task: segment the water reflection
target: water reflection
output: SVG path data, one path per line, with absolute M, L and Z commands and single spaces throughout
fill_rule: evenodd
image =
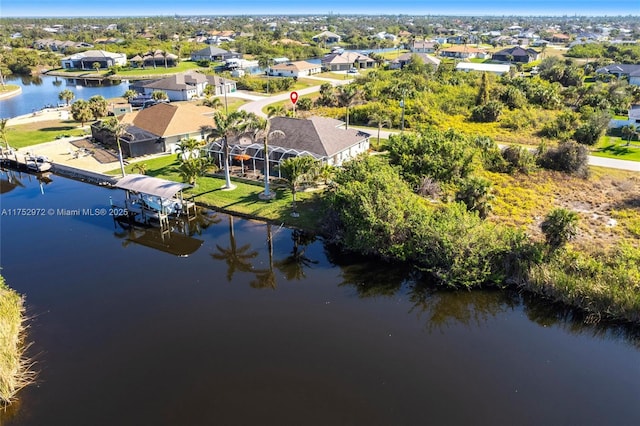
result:
M 316 241 L 316 235 L 300 230 L 293 230 L 291 236 L 293 243 L 293 247 L 290 255 L 283 259 L 275 262 L 275 266 L 282 272 L 288 281 L 301 280 L 306 277 L 305 270 L 318 263 L 318 261 L 310 259 L 306 254 L 307 247 L 311 244 Z
M 393 265 L 353 255 L 347 255 L 331 247 L 327 247 L 326 251 L 328 259 L 340 267 L 341 285 L 353 287 L 359 297 L 364 298 L 407 296 L 412 305 L 408 312 L 416 315 L 429 331 L 441 331 L 446 328 L 460 325 L 477 327 L 507 312 L 522 308 L 528 319 L 542 327 L 559 327 L 573 334 L 581 334 L 601 338 L 621 338 L 640 348 L 640 328 L 629 324 L 613 323 L 601 318 L 564 305 L 553 303 L 536 295 L 511 289 L 449 290 L 437 286 L 429 274 L 415 269 L 408 265 Z
M 250 244 L 246 244 L 240 247 L 237 246 L 234 229 L 233 216 L 229 215 L 228 217 L 229 223 L 229 247 L 225 248 L 216 243 L 217 253 L 211 253 L 212 259 L 221 260 L 225 262 L 227 266 L 226 276 L 228 281 L 231 282 L 236 271 L 237 272 L 250 272 L 254 269 L 250 261 L 258 255 L 258 251 L 252 250 Z
M 144 226 L 128 221 L 126 217 L 114 218 L 114 230 L 113 235 L 117 238 L 122 240 L 122 247 L 126 248 L 132 243 L 138 244 L 180 257 L 186 257 L 196 252 L 205 241 L 194 237 L 194 235 L 201 235 L 210 226 L 218 223 L 222 220 L 214 213 L 208 210 L 198 208 L 195 215 L 191 217 L 184 217 L 171 221 L 168 229 L 163 229 L 151 226 Z
M 255 270 L 255 279 L 249 282 L 251 287 L 260 289 L 267 288 L 275 289 L 277 284 L 276 281 L 276 277 L 274 272 L 273 249 L 273 244 L 272 225 L 269 223 L 266 224 L 267 240 L 268 262 L 268 268 Z

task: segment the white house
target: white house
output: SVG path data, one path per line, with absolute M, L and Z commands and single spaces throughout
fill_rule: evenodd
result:
M 269 75 L 273 76 L 290 77 L 301 77 L 319 73 L 323 70 L 321 64 L 315 64 L 305 61 L 297 61 L 295 62 L 291 62 L 274 65 L 269 70 Z
M 236 85 L 235 81 L 215 76 L 209 76 L 195 72 L 178 74 L 161 79 L 155 80 L 138 81 L 131 84 L 129 88 L 145 96 L 150 97 L 154 91 L 162 91 L 166 93 L 170 101 L 186 101 L 203 96 L 205 89 L 208 85 L 214 86 L 214 95 L 220 95 L 225 93 L 231 93 L 236 91 Z
M 123 66 L 127 66 L 127 58 L 125 53 L 116 53 L 99 50 L 87 50 L 89 51 L 82 52 L 66 57 L 61 60 L 62 68 L 67 69 L 86 69 L 84 70 L 95 69 L 94 64 L 98 63 L 101 69 L 107 68 L 118 65 Z

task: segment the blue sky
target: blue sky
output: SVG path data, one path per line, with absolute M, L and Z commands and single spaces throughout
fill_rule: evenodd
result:
M 331 12 L 338 14 L 363 14 L 468 15 L 610 15 L 640 15 L 640 4 L 635 0 L 613 1 L 591 0 L 487 0 L 483 1 L 459 0 L 455 1 L 413 0 L 319 0 L 311 2 L 297 2 L 293 0 L 237 0 L 233 1 L 213 0 L 105 0 L 101 1 L 73 0 L 1 0 L 0 15 L 5 17 L 82 16 L 129 16 L 190 15 L 289 14 L 324 14 Z

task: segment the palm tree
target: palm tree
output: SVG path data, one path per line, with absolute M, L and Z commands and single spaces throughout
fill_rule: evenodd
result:
M 109 132 L 115 139 L 117 145 L 118 151 L 119 160 L 121 169 L 121 173 L 123 177 L 126 175 L 124 164 L 123 156 L 120 141 L 123 136 L 128 134 L 127 132 L 128 124 L 120 123 L 116 117 L 110 117 L 103 121 L 100 126 L 102 130 Z M 129 136 L 133 139 L 133 134 Z
M 621 128 L 621 136 L 627 140 L 627 142 L 626 146 L 629 146 L 631 138 L 635 136 L 637 132 L 637 128 L 634 124 L 630 124 Z
M 270 66 L 272 62 L 272 60 L 269 56 L 265 55 L 261 55 L 258 59 L 258 63 L 259 67 L 268 69 L 267 70 L 267 88 L 266 93 L 269 94 L 270 71 Z
M 218 109 L 222 107 L 222 101 L 217 97 L 213 97 L 209 96 L 203 101 L 203 105 L 214 109 Z
M 61 91 L 58 96 L 60 100 L 65 101 L 66 105 L 69 106 L 70 101 L 74 99 L 75 97 L 75 93 L 68 89 L 64 89 L 66 90 Z
M 154 92 L 153 90 L 151 97 L 155 100 L 168 100 L 168 96 L 166 92 L 161 90 L 155 90 Z
M 355 102 L 359 94 L 359 93 L 355 86 L 348 85 L 346 86 L 340 86 L 338 90 L 338 100 L 340 105 L 346 107 L 346 124 L 345 128 L 348 129 L 349 123 L 349 109 Z
M 132 170 L 142 175 L 145 175 L 148 170 L 148 165 L 145 163 L 136 163 L 132 168 Z
M 305 181 L 312 180 L 312 173 L 318 162 L 313 157 L 305 156 L 299 157 L 292 157 L 285 160 L 280 164 L 280 170 L 283 177 L 287 180 L 289 187 L 292 192 L 292 196 L 293 200 L 292 205 L 292 211 L 291 216 L 298 217 L 299 215 L 296 209 L 296 194 L 299 185 Z
M 183 161 L 187 161 L 191 159 L 200 157 L 199 149 L 202 145 L 202 141 L 197 140 L 192 138 L 183 139 L 177 144 L 176 151 L 178 154 L 178 160 Z
M 269 159 L 268 142 L 271 137 L 281 138 L 286 136 L 284 132 L 280 130 L 271 130 L 271 120 L 260 119 L 257 115 L 255 118 L 255 124 L 251 124 L 255 127 L 253 137 L 254 140 L 263 139 L 264 171 L 264 184 L 265 189 L 261 197 L 265 199 L 273 198 L 270 192 L 269 183 Z
M 379 150 L 380 144 L 380 134 L 382 127 L 391 125 L 391 121 L 386 112 L 380 109 L 378 109 L 370 113 L 368 125 L 376 125 L 378 130 L 377 139 L 377 145 Z
M 562 208 L 556 208 L 547 215 L 541 225 L 541 229 L 551 252 L 552 252 L 560 248 L 576 236 L 579 217 L 576 212 Z
M 101 67 L 101 64 L 99 62 L 95 62 L 92 64 L 92 68 L 96 70 L 96 74 L 97 72 L 98 74 Z
M 123 97 L 129 102 L 138 95 L 138 94 L 139 93 L 134 90 L 129 89 L 124 92 Z
M 268 117 L 286 116 L 287 114 L 286 108 L 281 104 L 275 104 L 267 107 L 267 113 Z
M 229 233 L 230 243 L 229 248 L 224 248 L 219 245 L 216 245 L 218 252 L 210 255 L 217 260 L 223 260 L 227 265 L 227 273 L 226 277 L 229 282 L 232 280 L 233 276 L 236 271 L 243 272 L 249 272 L 254 269 L 249 260 L 254 258 L 259 254 L 255 251 L 251 251 L 250 243 L 242 246 L 243 247 L 237 247 L 234 231 L 233 222 L 233 216 L 229 215 Z
M 0 119 L 0 140 L 2 140 L 5 144 L 7 149 L 10 149 L 7 138 L 7 130 L 6 126 L 8 122 L 9 118 L 4 118 Z
M 215 128 L 212 129 L 211 137 L 222 139 L 223 166 L 225 175 L 225 185 L 223 188 L 230 190 L 235 188 L 231 183 L 229 165 L 229 139 L 250 132 L 255 126 L 255 115 L 251 115 L 244 111 L 235 111 L 228 115 L 217 112 L 214 116 Z

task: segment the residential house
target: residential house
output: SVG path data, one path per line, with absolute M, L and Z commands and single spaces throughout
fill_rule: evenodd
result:
M 472 34 L 461 34 L 450 37 L 447 38 L 447 43 L 452 44 L 458 44 L 456 45 L 468 43 L 473 44 L 474 44 L 479 42 L 478 37 Z
M 236 92 L 237 88 L 236 80 L 227 79 L 216 75 L 207 75 L 207 80 L 209 85 L 214 87 L 213 95 L 220 95 L 232 93 Z
M 501 75 L 508 73 L 510 70 L 510 65 L 506 64 L 493 64 L 481 63 L 461 62 L 456 65 L 456 70 L 461 71 L 469 72 L 473 71 L 482 72 L 487 72 L 496 74 Z
M 191 60 L 194 61 L 206 60 L 211 61 L 224 61 L 228 59 L 235 58 L 240 58 L 243 56 L 241 54 L 236 52 L 232 52 L 213 46 L 209 46 L 205 48 L 191 53 Z
M 424 64 L 432 65 L 436 69 L 440 64 L 440 59 L 422 52 L 417 52 L 413 53 L 409 52 L 399 56 L 395 59 L 390 62 L 390 69 L 399 69 L 403 68 L 411 62 L 414 56 L 420 58 Z
M 323 70 L 321 64 L 315 64 L 305 61 L 296 61 L 294 62 L 290 62 L 273 65 L 269 69 L 269 75 L 273 76 L 288 77 L 301 77 L 319 73 Z
M 118 65 L 123 66 L 127 64 L 126 54 L 122 53 L 116 53 L 99 50 L 90 50 L 78 53 L 61 59 L 61 65 L 63 69 L 81 69 L 86 70 L 95 69 L 94 64 L 99 64 L 101 69 L 103 69 Z
M 458 45 L 443 49 L 440 50 L 440 56 L 461 59 L 482 58 L 482 59 L 490 57 L 490 54 L 485 50 L 472 47 L 465 45 Z
M 614 75 L 619 78 L 624 77 L 628 78 L 630 84 L 640 86 L 640 64 L 613 64 L 597 69 L 596 72 L 598 74 L 609 74 Z
M 64 52 L 69 49 L 82 49 L 93 48 L 94 46 L 88 43 L 82 42 L 74 42 L 68 40 L 64 41 L 53 39 L 37 39 L 33 44 L 33 48 L 41 50 L 48 49 L 55 52 Z
M 119 44 L 124 42 L 124 39 L 120 38 L 113 37 L 110 37 L 106 38 L 99 38 L 95 40 L 94 41 L 95 44 Z
M 330 44 L 335 43 L 339 43 L 341 40 L 341 36 L 329 31 L 324 31 L 311 38 L 313 41 L 317 43 Z
M 559 33 L 556 33 L 552 34 L 550 38 L 549 38 L 552 43 L 560 43 L 565 44 L 569 42 L 570 40 L 570 36 L 565 34 Z
M 342 53 L 332 53 L 322 58 L 321 62 L 322 68 L 331 71 L 347 71 L 352 68 L 367 69 L 375 67 L 376 61 L 365 55 L 355 52 L 344 52 Z
M 139 111 L 124 114 L 118 117 L 119 122 L 126 125 L 126 133 L 121 139 L 123 154 L 127 157 L 136 157 L 149 154 L 168 153 L 175 153 L 178 143 L 184 139 L 205 140 L 208 134 L 207 128 L 214 126 L 213 116 L 216 111 L 207 107 L 194 105 L 189 103 L 181 104 L 171 104 L 161 103 Z M 101 123 L 96 123 L 91 128 L 93 137 L 100 142 L 114 146 L 115 142 L 112 135 L 107 131 L 101 130 Z
M 143 80 L 134 82 L 130 85 L 130 89 L 135 91 L 145 96 L 149 96 L 156 91 L 161 91 L 166 93 L 169 101 L 187 101 L 202 96 L 205 88 L 209 84 L 205 74 L 195 73 L 186 73 L 173 75 L 165 78 L 154 80 Z
M 415 40 L 409 46 L 409 50 L 412 52 L 430 53 L 434 53 L 436 49 L 437 43 L 430 41 L 421 41 Z
M 310 156 L 323 163 L 335 166 L 339 166 L 360 154 L 368 151 L 370 134 L 357 129 L 345 129 L 342 121 L 324 117 L 313 116 L 307 119 L 284 117 L 275 117 L 270 119 L 272 131 L 278 130 L 284 132 L 284 137 L 270 139 L 269 147 L 269 159 L 273 173 L 278 173 L 275 167 L 287 158 L 302 156 Z M 242 138 L 229 141 L 231 156 L 244 155 L 249 155 L 248 162 L 256 169 L 256 162 L 262 163 L 264 159 L 264 150 L 262 141 L 257 141 L 247 138 Z M 222 144 L 219 140 L 208 145 L 209 154 L 220 164 L 222 163 Z
M 638 105 L 631 105 L 631 106 L 628 110 L 628 116 L 629 124 L 632 124 L 637 126 L 640 125 L 640 104 Z
M 526 49 L 520 46 L 515 46 L 513 47 L 507 48 L 494 53 L 492 56 L 492 60 L 497 61 L 507 62 L 522 63 L 528 63 L 537 60 L 539 53 L 535 50 L 530 48 Z

